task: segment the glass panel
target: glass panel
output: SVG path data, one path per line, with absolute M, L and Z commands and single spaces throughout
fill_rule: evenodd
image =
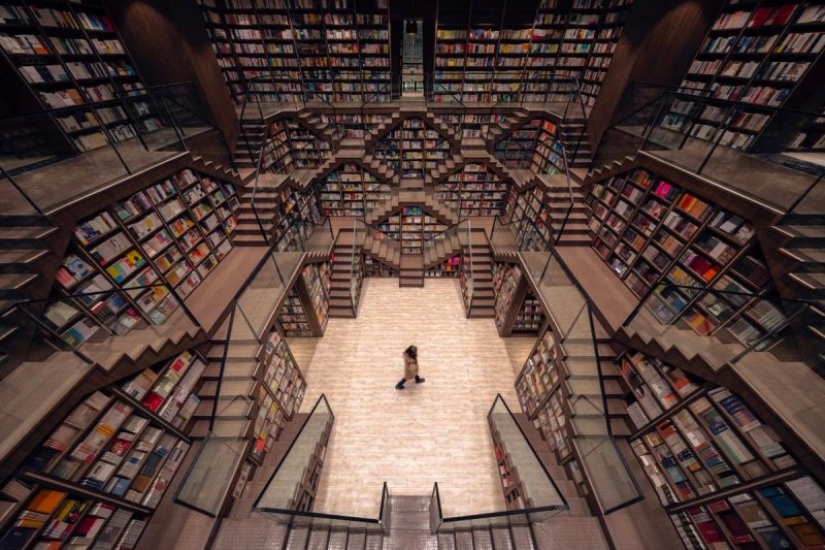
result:
M 200 451 L 189 470 L 176 495 L 175 501 L 180 502 L 212 515 L 217 515 L 224 500 L 226 493 L 231 490 L 231 482 L 236 471 L 240 466 L 243 451 L 247 443 L 245 439 L 237 438 L 228 438 L 210 435 L 204 441 Z

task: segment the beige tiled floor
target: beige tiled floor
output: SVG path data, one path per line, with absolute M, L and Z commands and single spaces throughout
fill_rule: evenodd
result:
M 383 480 L 393 494 L 420 495 L 431 494 L 434 482 L 438 480 L 444 514 L 448 516 L 496 511 L 504 508 L 486 416 L 497 393 L 501 393 L 514 413 L 519 411 L 513 383 L 535 341 L 531 338 L 499 338 L 492 319 L 465 319 L 457 280 L 427 280 L 425 288 L 398 288 L 398 279 L 367 279 L 357 320 L 331 319 L 323 339 L 290 339 L 289 343 L 307 379 L 308 389 L 301 412 L 308 412 L 322 392 L 326 395 L 336 416 L 315 511 L 377 517 Z M 406 390 L 398 391 L 393 388 L 403 372 L 402 352 L 409 344 L 417 344 L 423 384 L 408 383 Z

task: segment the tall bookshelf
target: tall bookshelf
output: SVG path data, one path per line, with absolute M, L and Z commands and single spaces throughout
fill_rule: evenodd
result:
M 134 546 L 181 464 L 190 446 L 185 430 L 198 402 L 194 392 L 206 367 L 205 361 L 195 353 L 184 352 L 172 360 L 146 370 L 125 382 L 120 382 L 90 394 L 66 416 L 58 426 L 27 458 L 18 472 L 0 491 L 0 545 L 4 548 L 44 547 L 55 548 L 71 547 L 130 548 Z
M 494 317 L 496 326 L 501 336 L 508 336 L 514 333 L 527 333 L 538 334 L 545 324 L 546 316 L 540 303 L 531 288 L 519 265 L 496 262 L 493 268 L 493 285 L 495 294 L 494 309 Z
M 277 215 L 274 219 L 273 236 L 275 240 L 281 239 L 279 244 L 284 250 L 288 248 L 295 250 L 301 240 L 305 241 L 311 234 L 315 227 L 320 221 L 320 216 L 318 195 L 313 188 L 301 191 L 288 186 L 283 186 L 276 200 Z
M 94 0 L 21 0 L 0 8 L 0 62 L 14 69 L 41 104 L 43 110 L 53 112 L 55 120 L 78 153 L 102 147 L 109 143 L 131 139 L 142 133 L 158 130 L 163 125 L 148 102 L 131 100 L 128 107 L 118 104 L 98 105 L 144 88 L 141 78 L 101 2 Z
M 389 7 L 385 0 L 365 0 L 357 2 L 344 0 L 199 0 L 203 16 L 226 81 L 233 96 L 245 96 L 254 101 L 276 101 L 290 102 L 304 98 L 339 102 L 362 101 L 375 94 L 371 101 L 388 101 L 391 65 Z
M 239 207 L 239 202 L 233 185 L 198 173 L 190 169 L 185 169 L 120 201 L 79 223 L 74 230 L 70 251 L 62 261 L 56 276 L 55 293 L 63 299 L 47 306 L 44 315 L 50 326 L 68 342 L 78 345 L 88 340 L 100 327 L 112 334 L 124 334 L 140 324 L 163 324 L 179 306 L 178 298 L 186 298 L 233 248 L 231 235 L 237 224 L 234 213 Z M 120 289 L 125 292 L 73 297 L 82 294 L 92 294 Z M 165 285 L 150 289 L 139 288 L 151 285 Z
M 321 264 L 309 264 L 304 266 L 296 283 L 289 291 L 282 306 L 279 311 L 277 319 L 287 337 L 323 336 L 329 319 L 329 291 L 331 275 L 331 265 L 329 261 Z
M 436 185 L 436 198 L 448 205 L 456 212 L 461 211 L 461 217 L 476 216 L 494 216 L 499 214 L 503 211 L 511 184 L 503 181 L 484 164 L 471 163 L 466 165 L 460 172 L 451 175 Z
M 685 100 L 673 101 L 663 121 L 663 126 L 681 132 L 690 131 L 691 135 L 737 149 L 746 149 L 757 140 L 759 135 L 775 115 L 769 107 L 783 107 L 818 62 L 825 47 L 825 7 L 819 2 L 785 3 L 766 0 L 745 3 L 729 0 L 722 8 L 682 83 L 683 87 L 714 98 L 741 102 L 732 110 L 729 104 L 701 103 Z M 716 130 L 720 125 L 727 126 L 722 130 Z
M 825 491 L 804 472 L 776 434 L 740 397 L 726 389 L 694 379 L 679 369 L 629 349 L 616 360 L 622 376 L 620 382 L 630 401 L 628 412 L 635 430 L 630 439 L 631 447 L 662 504 L 669 508 L 671 518 L 687 548 L 703 548 L 725 545 L 747 548 L 813 548 L 825 544 Z
M 374 157 L 383 161 L 396 173 L 400 173 L 402 178 L 422 179 L 450 156 L 451 150 L 450 143 L 422 119 L 413 117 L 404 119 L 398 126 L 376 142 Z
M 379 180 L 377 176 L 356 163 L 344 163 L 338 169 L 331 172 L 317 187 L 320 203 L 320 209 L 324 216 L 350 216 L 363 218 L 365 214 L 370 212 L 377 204 L 390 197 L 389 188 Z
M 537 174 L 554 174 L 565 173 L 567 168 L 564 158 L 563 146 L 560 140 L 558 128 L 552 121 L 537 118 L 530 121 L 495 144 L 494 154 L 507 168 L 528 169 Z
M 387 234 L 391 238 L 400 242 L 402 255 L 419 255 L 423 254 L 425 242 L 446 229 L 446 226 L 433 217 L 426 214 L 421 206 L 403 206 L 397 213 L 390 216 L 387 221 L 378 225 L 378 229 Z
M 703 337 L 724 331 L 746 345 L 783 324 L 786 317 L 781 305 L 768 300 L 733 294 L 712 294 L 706 289 L 759 295 L 770 292 L 773 282 L 756 240 L 754 228 L 748 221 L 642 168 L 594 184 L 586 200 L 592 210 L 588 223 L 593 234 L 592 247 L 637 296 L 643 297 L 652 288 L 656 289 L 646 304 L 662 323 L 682 321 Z M 692 287 L 696 290 L 672 287 L 661 289 L 655 285 L 660 282 Z
M 533 251 L 540 250 L 546 250 L 548 245 L 552 242 L 552 233 L 550 225 L 551 219 L 547 194 L 537 186 L 520 193 L 514 188 L 510 190 L 504 212 L 503 222 L 515 225 L 510 229 L 523 250 Z

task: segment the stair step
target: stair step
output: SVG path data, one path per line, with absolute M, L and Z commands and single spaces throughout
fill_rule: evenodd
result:
M 10 249 L 0 250 L 0 265 L 12 265 L 31 264 L 41 259 L 50 253 L 49 249 L 17 248 L 19 249 Z
M 805 272 L 801 273 L 790 273 L 789 277 L 809 290 L 816 293 L 818 295 L 825 294 L 825 272 Z
M 819 248 L 809 248 L 805 247 L 801 248 L 786 248 L 780 248 L 780 252 L 800 262 L 811 263 L 825 263 L 825 249 Z
M 23 289 L 34 281 L 39 278 L 39 275 L 34 273 L 0 273 L 0 295 L 14 291 L 18 291 Z
M 825 240 L 825 225 L 782 225 L 773 227 L 776 231 L 780 232 L 789 237 L 797 239 L 820 239 Z

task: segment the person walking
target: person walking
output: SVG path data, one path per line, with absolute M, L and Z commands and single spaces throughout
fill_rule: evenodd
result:
M 418 375 L 417 350 L 416 346 L 411 345 L 403 352 L 404 364 L 405 368 L 404 373 L 404 378 L 401 379 L 395 387 L 398 390 L 403 390 L 405 382 L 414 378 L 417 384 L 423 383 L 426 380 Z

